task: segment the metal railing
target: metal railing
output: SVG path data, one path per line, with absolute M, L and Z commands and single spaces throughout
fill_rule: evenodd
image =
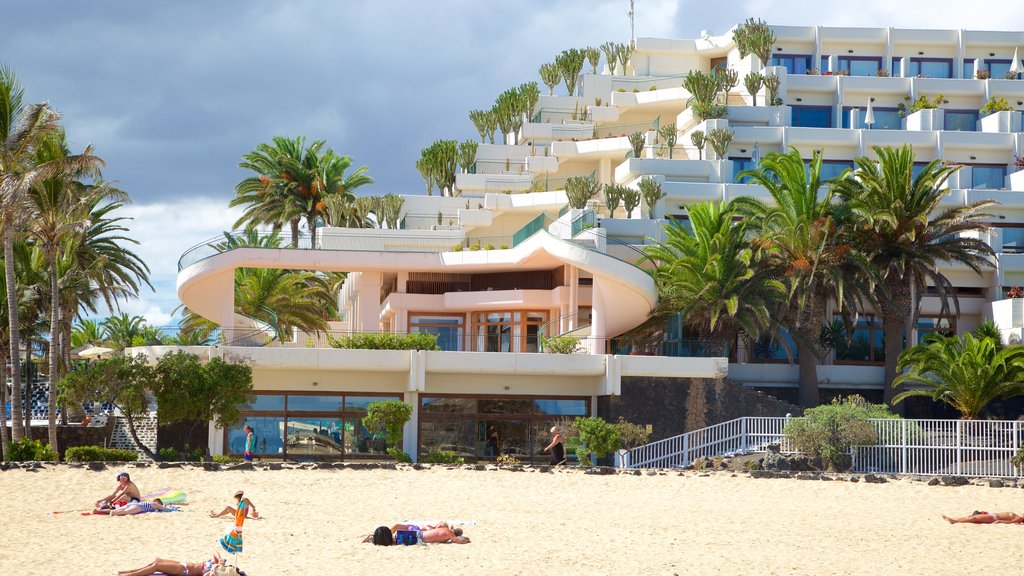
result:
M 599 125 L 595 126 L 593 138 L 596 139 L 616 137 L 627 137 L 636 132 L 646 132 L 650 130 L 658 130 L 660 123 L 660 116 L 652 121 L 647 121 Z
M 613 77 L 611 81 L 613 91 L 623 88 L 630 92 L 636 89 L 639 91 L 648 91 L 652 86 L 658 89 L 677 87 L 681 87 L 688 73 L 682 73 L 684 74 L 657 76 L 637 77 Z
M 933 476 L 944 475 L 983 477 L 1021 477 L 1021 471 L 1011 462 L 1024 442 L 1024 423 L 1016 421 L 989 421 L 914 419 L 870 419 L 879 438 L 876 445 L 852 447 L 851 451 L 853 472 Z M 793 418 L 761 417 L 744 417 L 648 444 L 629 451 L 626 458 L 626 466 L 636 468 L 689 466 L 698 457 L 726 456 L 766 451 L 769 445 L 778 444 L 782 453 L 795 451 L 783 434 L 786 423 Z
M 530 119 L 530 123 L 561 123 L 565 121 L 590 121 L 590 113 L 585 105 L 580 108 L 572 109 L 564 109 L 542 108 Z

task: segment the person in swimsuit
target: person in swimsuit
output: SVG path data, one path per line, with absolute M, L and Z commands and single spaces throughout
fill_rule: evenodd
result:
M 239 503 L 243 503 L 249 517 L 255 518 L 259 518 L 259 515 L 255 507 L 249 499 L 244 497 L 244 491 L 240 490 L 233 494 L 236 502 L 236 507 L 226 506 L 221 512 L 217 513 L 211 510 L 208 515 L 212 518 L 218 518 L 227 515 L 234 517 L 237 513 L 237 507 Z
M 435 524 L 426 524 L 422 526 L 411 524 L 396 524 L 390 527 L 391 538 L 380 538 L 381 527 L 373 534 L 368 535 L 362 540 L 363 544 L 372 542 L 377 545 L 393 545 L 397 540 L 398 530 L 415 531 L 419 533 L 420 541 L 424 543 L 457 543 L 462 544 L 470 542 L 469 537 L 464 537 L 462 528 L 453 528 L 446 522 L 442 521 Z
M 160 573 L 170 576 L 217 576 L 229 574 L 241 576 L 246 576 L 245 572 L 234 567 L 228 565 L 215 553 L 214 557 L 204 562 L 180 562 L 168 559 L 156 558 L 149 564 L 138 569 L 118 572 L 118 576 L 147 576 Z
M 131 480 L 128 472 L 121 472 L 117 476 L 118 485 L 114 492 L 109 496 L 97 501 L 95 504 L 94 514 L 108 514 L 113 509 L 133 502 L 137 502 L 141 500 L 141 495 L 139 489 Z
M 550 430 L 552 437 L 552 441 L 548 446 L 544 448 L 544 452 L 551 451 L 550 464 L 553 465 L 560 465 L 565 463 L 566 459 L 565 455 L 564 442 L 563 438 L 559 432 L 557 426 L 553 426 Z
M 1024 524 L 1024 517 L 1012 512 L 1001 512 L 993 513 L 976 511 L 969 516 L 953 518 L 943 515 L 943 519 L 952 524 L 961 523 L 984 524 Z
M 155 498 L 152 502 L 146 501 L 141 501 L 133 502 L 110 511 L 110 516 L 116 516 L 135 515 L 144 513 L 170 510 L 170 508 L 163 505 L 161 498 Z

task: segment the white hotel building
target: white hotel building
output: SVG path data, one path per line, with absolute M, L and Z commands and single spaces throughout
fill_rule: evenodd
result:
M 406 196 L 400 230 L 321 228 L 314 249 L 240 248 L 218 253 L 204 245 L 184 254 L 179 268 L 178 295 L 186 306 L 236 335 L 265 328 L 234 312 L 233 271 L 241 266 L 350 272 L 340 297 L 344 319 L 331 325 L 340 332 L 437 333 L 441 352 L 333 350 L 322 336 L 299 335 L 284 345 L 266 335 L 194 352 L 248 361 L 253 367 L 256 399 L 244 412 L 257 431 L 263 456 L 292 458 L 353 457 L 379 453 L 382 445 L 358 424 L 367 402 L 383 398 L 403 399 L 414 406 L 414 417 L 405 430 L 404 448 L 413 455 L 440 448 L 483 459 L 489 429 L 501 432 L 503 453 L 539 459 L 553 419 L 580 415 L 627 416 L 634 422 L 654 424 L 655 438 L 668 436 L 716 418 L 735 418 L 756 403 L 767 414 L 785 414 L 787 406 L 738 388 L 757 389 L 793 402 L 796 396 L 797 366 L 787 362 L 782 347 L 726 344 L 728 357 L 700 357 L 707 348 L 668 328 L 662 344 L 640 356 L 614 339 L 644 322 L 658 301 L 654 281 L 636 264 L 642 245 L 659 239 L 666 216 L 684 218 L 687 204 L 745 196 L 768 197 L 760 186 L 736 182 L 735 174 L 752 166 L 752 156 L 796 148 L 809 160 L 814 150 L 823 151 L 825 176 L 836 176 L 875 146 L 911 145 L 920 163 L 940 159 L 965 165 L 951 180 L 946 205 L 998 199 L 990 242 L 997 255 L 997 268 L 980 275 L 956 265 L 945 271 L 958 289 L 960 316 L 940 321 L 938 301 L 925 299 L 919 331 L 940 328 L 964 332 L 993 317 L 1010 337 L 1024 329 L 1024 300 L 1003 299 L 1006 288 L 1024 284 L 1024 172 L 1010 166 L 1024 151 L 1024 80 L 1003 78 L 1022 65 L 1011 60 L 1024 43 L 1024 32 L 778 27 L 769 72 L 782 78 L 775 106 L 743 90 L 742 76 L 763 66 L 752 55 L 741 59 L 729 34 L 692 40 L 639 38 L 627 69 L 582 75 L 578 96 L 543 96 L 519 133 L 506 135 L 504 144 L 480 144 L 475 172 L 456 176 L 460 197 Z M 860 316 L 853 345 L 843 358 L 833 353 L 817 369 L 823 395 L 856 392 L 881 400 L 881 327 L 871 314 Z M 568 210 L 562 183 L 572 175 L 635 187 L 644 175 L 658 179 L 667 195 L 651 212 L 642 207 L 628 219 L 621 208 L 612 216 L 600 199 L 585 210 Z M 692 70 L 708 71 L 719 65 L 737 70 L 742 82 L 728 94 L 728 116 L 699 122 L 688 109 L 683 77 Z M 689 134 L 718 128 L 733 129 L 735 138 L 722 158 L 709 149 L 700 160 Z M 555 355 L 538 351 L 539 335 L 572 334 L 582 338 L 589 354 Z M 210 430 L 212 453 L 239 453 L 240 430 Z M 671 159 L 653 129 L 674 122 L 679 136 Z M 941 95 L 939 107 L 901 116 L 897 105 Z M 1002 97 L 1015 109 L 980 117 L 979 110 L 992 97 Z M 643 157 L 633 157 L 627 135 L 646 132 Z M 726 389 L 751 403 L 715 400 Z M 866 108 L 872 99 L 873 125 L 864 126 Z

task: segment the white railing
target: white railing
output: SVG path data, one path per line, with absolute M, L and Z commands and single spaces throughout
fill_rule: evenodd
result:
M 856 446 L 852 448 L 853 471 L 889 474 L 978 476 L 989 477 L 1020 477 L 1022 473 L 1010 462 L 1024 442 L 1024 424 L 1017 421 L 983 421 L 916 419 L 873 419 L 879 442 L 871 446 Z M 744 417 L 645 445 L 629 451 L 624 464 L 631 468 L 686 467 L 699 457 L 725 456 L 767 451 L 769 445 L 778 444 L 782 452 L 793 452 L 782 431 L 790 418 L 767 417 Z

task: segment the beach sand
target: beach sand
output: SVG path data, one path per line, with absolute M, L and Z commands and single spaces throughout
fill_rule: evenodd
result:
M 275 575 L 450 574 L 923 574 L 1002 574 L 1019 572 L 1024 525 L 948 525 L 940 514 L 965 515 L 976 509 L 1024 512 L 1024 489 L 974 486 L 942 487 L 902 478 L 879 484 L 787 479 L 753 479 L 744 474 L 663 471 L 654 475 L 585 475 L 574 469 L 554 472 L 461 469 L 204 471 L 200 468 L 128 468 L 142 492 L 168 486 L 188 492 L 182 512 L 111 518 L 78 513 L 114 489 L 116 469 L 96 471 L 54 465 L 34 472 L 21 469 L 0 472 L 0 504 L 4 528 L 0 546 L 0 575 L 103 575 L 144 565 L 156 556 L 191 562 L 208 558 L 231 522 L 207 518 L 207 511 L 232 503 L 231 493 L 242 488 L 264 518 L 246 521 L 240 566 L 252 576 Z M 477 522 L 466 528 L 471 544 L 379 547 L 358 542 L 377 526 L 413 518 L 463 519 Z

